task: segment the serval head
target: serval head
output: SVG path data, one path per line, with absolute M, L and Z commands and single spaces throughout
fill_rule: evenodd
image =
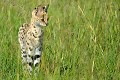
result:
M 36 26 L 47 26 L 48 24 L 48 16 L 47 12 L 49 5 L 43 6 L 45 5 L 40 5 L 36 7 L 32 12 L 32 20 Z

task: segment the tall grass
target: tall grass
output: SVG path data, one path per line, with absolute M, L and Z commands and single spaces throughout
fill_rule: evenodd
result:
M 28 80 L 28 77 L 32 79 L 33 80 L 119 80 L 120 78 L 120 1 L 118 0 L 1 0 L 0 3 L 0 40 L 0 80 Z M 18 35 L 17 37 L 19 27 L 25 22 L 30 22 L 31 15 L 31 11 L 38 5 L 44 3 L 45 4 L 49 3 L 50 4 L 48 12 L 50 17 L 48 26 L 44 28 L 44 44 L 43 49 L 42 62 L 40 67 L 40 71 L 37 77 L 33 75 L 34 76 L 25 75 L 23 69 L 22 69 L 20 48 L 19 46 L 18 39 Z

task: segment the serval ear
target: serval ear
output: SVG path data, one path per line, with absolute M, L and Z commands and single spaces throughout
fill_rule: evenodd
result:
M 49 5 L 48 3 L 47 5 L 42 8 L 46 11 L 44 12 L 47 12 Z

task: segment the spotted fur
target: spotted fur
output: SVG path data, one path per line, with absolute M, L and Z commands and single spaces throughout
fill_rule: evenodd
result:
M 40 64 L 42 52 L 43 36 L 43 30 L 42 28 L 46 26 L 47 26 L 48 22 L 48 17 L 47 13 L 48 5 L 46 6 L 40 5 L 38 6 L 32 11 L 32 15 L 31 22 L 29 24 L 25 23 L 19 28 L 18 36 L 19 44 L 20 42 L 21 51 L 22 63 L 25 67 L 25 68 L 31 72 L 32 71 L 34 70 L 32 69 L 38 67 L 39 62 Z

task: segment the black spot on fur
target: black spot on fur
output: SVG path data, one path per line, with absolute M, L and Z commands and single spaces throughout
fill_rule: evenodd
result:
M 25 51 L 21 52 L 24 54 L 27 52 Z
M 35 32 L 36 33 L 37 33 L 36 29 Z
M 34 56 L 28 55 L 32 60 L 34 60 Z
M 29 45 L 29 43 L 26 44 Z
M 37 38 L 34 33 L 33 36 L 35 38 Z
M 35 54 L 34 59 L 40 58 L 42 56 L 40 55 L 36 55 Z
M 30 46 L 29 49 L 31 52 L 33 50 Z
M 33 63 L 31 62 L 27 63 L 30 65 L 28 66 L 33 66 Z
M 42 47 L 41 48 L 40 46 L 39 51 L 42 51 Z
M 35 67 L 38 66 L 39 63 L 37 63 L 36 62 Z
M 23 55 L 23 57 L 27 57 L 27 55 Z

